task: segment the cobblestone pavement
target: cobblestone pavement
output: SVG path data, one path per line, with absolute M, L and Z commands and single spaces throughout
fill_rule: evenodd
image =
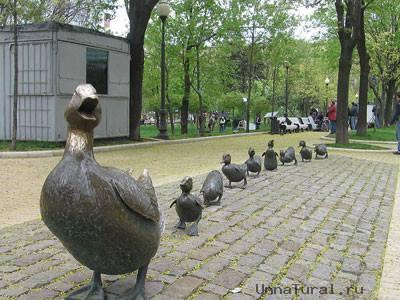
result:
M 168 209 L 169 204 L 179 193 L 177 183 L 160 186 L 157 190 L 160 203 L 167 219 L 167 225 L 158 253 L 150 265 L 146 287 L 148 295 L 154 299 L 254 299 L 260 297 L 264 299 L 375 299 L 379 285 L 394 196 L 397 171 L 397 165 L 372 162 L 346 157 L 331 155 L 328 160 L 314 160 L 310 163 L 299 162 L 298 166 L 283 166 L 276 172 L 269 172 L 257 178 L 251 178 L 245 191 L 238 188 L 225 191 L 221 206 L 206 208 L 199 226 L 200 237 L 189 237 L 173 228 L 177 218 L 174 209 Z M 39 220 L 5 228 L 0 231 L 0 299 L 61 299 L 73 289 L 90 281 L 91 272 L 77 263 Z M 134 284 L 135 276 L 131 274 L 120 276 L 102 276 L 110 299 L 116 299 Z M 311 292 L 311 287 L 327 287 L 329 293 L 332 283 L 335 295 L 319 295 L 327 291 L 322 288 L 314 289 L 315 295 L 294 295 L 296 283 L 308 286 L 302 290 Z M 288 292 L 291 287 L 292 295 L 272 296 L 267 293 L 260 296 L 263 287 L 280 287 Z M 194 178 L 196 192 L 201 185 L 204 175 Z M 241 287 L 241 292 L 236 294 L 231 291 L 237 287 Z

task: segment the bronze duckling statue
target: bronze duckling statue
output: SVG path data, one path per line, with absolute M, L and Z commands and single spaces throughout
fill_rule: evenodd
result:
M 295 151 L 293 147 L 289 147 L 286 151 L 282 150 L 280 150 L 280 160 L 282 164 L 282 167 L 285 163 L 289 163 L 293 161 L 294 161 L 294 165 L 297 166 L 297 160 L 295 155 Z
M 220 172 L 216 170 L 212 170 L 207 176 L 204 182 L 200 191 L 201 194 L 203 194 L 204 203 L 206 206 L 213 205 L 220 205 L 222 196 L 223 196 L 223 178 Z
M 154 188 L 146 169 L 137 181 L 124 171 L 100 166 L 95 159 L 93 151 L 93 139 L 94 129 L 101 121 L 101 107 L 95 89 L 89 83 L 77 86 L 64 115 L 68 125 L 68 134 L 63 158 L 48 176 L 43 186 L 40 201 L 40 208 L 43 221 L 71 254 L 82 264 L 93 270 L 93 277 L 90 284 L 72 293 L 67 299 L 105 299 L 106 296 L 102 288 L 101 274 L 124 274 L 138 270 L 136 285 L 127 295 L 127 299 L 145 299 L 145 280 L 148 266 L 159 246 L 163 223 Z
M 197 196 L 190 194 L 193 186 L 193 181 L 191 177 L 184 177 L 180 184 L 180 186 L 182 193 L 179 198 L 172 202 L 171 207 L 176 204 L 176 211 L 179 218 L 179 222 L 175 227 L 179 229 L 186 229 L 186 222 L 194 222 L 188 232 L 188 236 L 198 236 L 198 224 L 201 219 L 202 215 L 203 205 L 201 199 Z
M 246 171 L 247 173 L 247 165 L 245 164 L 241 165 L 237 164 L 232 164 L 231 161 L 231 155 L 229 154 L 224 154 L 223 157 L 223 161 L 220 163 L 223 163 L 222 170 L 223 173 L 227 178 L 229 182 L 228 188 L 232 188 L 231 182 L 239 182 L 244 181 L 244 183 L 242 187 L 244 189 L 247 184 Z
M 320 144 L 316 145 L 314 150 L 316 154 L 315 158 L 317 159 L 319 155 L 320 156 L 324 156 L 324 158 L 328 158 L 328 154 L 327 147 L 325 144 Z
M 254 149 L 250 147 L 248 151 L 249 158 L 245 163 L 247 166 L 247 175 L 249 175 L 249 172 L 256 173 L 257 173 L 257 177 L 259 175 L 262 167 L 261 168 L 262 163 L 261 162 L 262 160 L 260 156 L 256 155 L 255 156 L 255 151 Z
M 278 166 L 278 162 L 277 157 L 278 157 L 278 153 L 273 150 L 274 144 L 274 140 L 270 140 L 268 143 L 268 147 L 266 151 L 262 154 L 263 158 L 265 155 L 264 162 L 264 168 L 269 171 L 271 171 L 276 170 Z
M 299 147 L 302 147 L 300 151 L 301 159 L 302 157 L 302 162 L 306 161 L 305 160 L 310 162 L 312 158 L 312 151 L 306 147 L 306 142 L 302 140 L 302 141 L 299 142 Z

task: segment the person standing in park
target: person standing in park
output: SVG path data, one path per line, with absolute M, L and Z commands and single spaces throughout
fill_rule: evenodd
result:
M 313 119 L 315 122 L 318 114 L 317 110 L 313 107 L 312 107 L 309 114 Z
M 224 132 L 225 130 L 225 126 L 226 120 L 224 115 L 221 115 L 220 120 L 219 118 L 220 132 Z
M 329 122 L 330 132 L 332 134 L 336 133 L 336 102 L 332 100 L 330 105 L 329 105 L 327 114 Z
M 352 101 L 352 106 L 350 112 L 350 126 L 352 130 L 356 130 L 357 129 L 358 111 L 358 104 L 353 102 Z
M 261 123 L 261 118 L 260 113 L 257 113 L 255 120 L 256 129 L 257 131 L 260 127 Z
M 374 117 L 375 128 L 379 128 L 381 127 L 380 124 L 380 111 L 377 105 L 374 105 L 372 110 Z
M 397 98 L 397 102 L 395 112 L 393 116 L 392 120 L 390 124 L 393 125 L 395 122 L 396 124 L 396 138 L 398 143 L 397 147 L 397 151 L 393 152 L 395 153 L 393 154 L 400 155 L 400 91 L 396 93 Z

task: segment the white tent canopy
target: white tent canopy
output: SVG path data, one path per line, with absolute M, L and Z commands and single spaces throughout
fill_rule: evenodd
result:
M 276 117 L 278 113 L 278 111 L 274 112 L 269 112 L 265 114 L 264 118 L 267 118 Z

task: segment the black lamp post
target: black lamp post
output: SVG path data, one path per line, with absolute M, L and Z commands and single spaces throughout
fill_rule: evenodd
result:
M 325 80 L 326 92 L 326 99 L 325 108 L 325 112 L 327 112 L 328 106 L 328 88 L 330 81 L 328 77 L 327 76 Z
M 157 7 L 157 13 L 162 23 L 162 31 L 161 54 L 161 98 L 160 117 L 159 134 L 159 138 L 164 139 L 168 139 L 167 126 L 167 112 L 165 108 L 165 84 L 166 86 L 165 77 L 165 22 L 170 12 L 170 6 L 166 0 L 161 0 Z
M 284 65 L 286 69 L 286 78 L 285 82 L 286 80 L 285 87 L 285 112 L 287 116 L 288 114 L 288 97 L 289 99 L 288 90 L 288 77 L 289 67 L 289 63 L 290 62 L 286 61 L 285 60 Z
M 242 101 L 243 99 L 244 109 L 243 120 L 246 121 L 246 125 L 245 127 L 247 130 L 247 123 L 248 107 L 248 99 L 244 97 L 243 97 Z

